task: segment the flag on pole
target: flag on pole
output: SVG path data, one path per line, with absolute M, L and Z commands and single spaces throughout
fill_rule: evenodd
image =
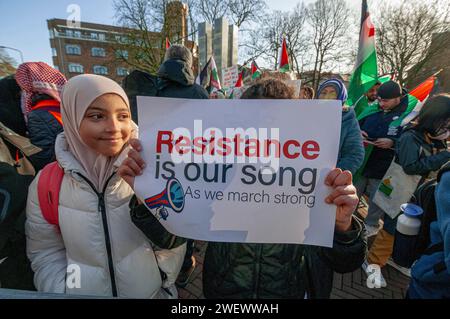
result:
M 211 56 L 210 61 L 210 67 L 211 71 L 210 82 L 211 87 L 217 89 L 217 90 L 221 90 L 222 88 L 220 82 L 218 71 L 215 61 L 213 56 Z
M 244 71 L 241 71 L 239 74 L 238 80 L 237 81 L 235 85 L 235 88 L 239 88 L 243 86 L 243 77 Z
M 233 88 L 231 93 L 229 97 L 229 99 L 234 99 L 235 95 L 235 90 L 236 88 L 239 89 L 243 87 L 243 82 L 244 68 L 239 74 L 239 76 L 237 82 L 235 84 L 234 88 Z
M 218 73 L 217 67 L 213 56 L 211 56 L 211 57 L 200 73 L 199 78 L 199 84 L 209 91 L 210 92 L 214 89 L 218 90 L 222 90 L 219 78 Z
M 419 113 L 421 108 L 428 98 L 433 90 L 436 80 L 436 75 L 433 75 L 427 79 L 412 90 L 407 94 L 408 101 L 408 105 L 405 111 L 394 121 L 390 125 L 391 127 L 404 126 L 410 122 Z M 358 117 L 358 121 L 362 119 L 375 113 L 380 112 L 379 103 L 375 103 L 367 107 Z
M 414 89 L 408 93 L 408 106 L 406 112 L 409 114 L 402 120 L 401 126 L 405 126 L 407 124 L 416 117 L 429 97 L 435 85 L 436 81 L 436 76 L 431 76 L 426 80 Z
M 251 70 L 252 80 L 254 80 L 261 76 L 262 72 L 261 71 L 256 63 L 257 62 L 253 60 L 252 64 L 251 65 Z
M 206 89 L 209 86 L 210 82 L 210 70 L 211 58 L 203 68 L 199 75 L 199 83 L 197 83 Z
M 352 74 L 349 86 L 349 91 L 347 105 L 355 107 L 356 114 L 359 115 L 364 107 L 367 106 L 367 103 L 358 103 L 364 98 L 364 94 L 378 81 L 376 49 L 375 44 L 375 28 L 373 24 L 369 13 L 367 9 L 367 0 L 362 0 L 362 10 L 360 36 L 358 54 L 356 65 Z
M 166 37 L 166 50 L 170 48 L 171 46 L 171 42 L 170 42 L 168 37 Z
M 278 72 L 285 73 L 290 71 L 290 68 L 289 59 L 287 47 L 286 38 L 284 35 L 283 37 L 281 49 L 279 67 Z
M 395 120 L 389 124 L 390 127 L 395 128 L 399 126 L 404 126 L 406 125 L 417 116 L 421 109 L 433 90 L 437 79 L 435 74 L 420 84 L 407 95 L 408 101 L 408 105 L 405 111 Z M 354 182 L 360 178 L 373 149 L 373 145 L 369 144 L 365 146 L 365 157 L 362 165 L 354 177 Z M 379 103 L 375 103 L 369 106 L 364 109 L 362 113 L 358 116 L 358 120 L 362 120 L 362 119 L 375 113 L 380 112 Z

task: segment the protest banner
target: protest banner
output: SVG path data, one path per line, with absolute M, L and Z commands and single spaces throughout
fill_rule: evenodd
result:
M 225 89 L 234 88 L 235 85 L 239 77 L 239 72 L 238 67 L 239 66 L 235 65 L 230 67 L 224 68 L 222 70 L 222 87 Z
M 140 137 L 143 147 L 143 158 L 147 165 L 142 176 L 136 178 L 135 187 L 136 193 L 169 232 L 180 236 L 199 240 L 222 242 L 281 243 L 309 244 L 331 247 L 333 242 L 336 207 L 323 202 L 330 190 L 324 185 L 324 180 L 331 169 L 335 167 L 338 153 L 341 121 L 341 104 L 336 100 L 191 100 L 148 97 L 138 97 L 138 107 L 140 123 Z

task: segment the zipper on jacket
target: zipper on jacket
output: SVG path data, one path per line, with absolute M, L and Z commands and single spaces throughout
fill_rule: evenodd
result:
M 91 182 L 85 177 L 81 173 L 76 173 L 86 181 L 96 194 L 98 198 L 98 211 L 101 213 L 103 229 L 104 231 L 105 241 L 108 259 L 108 265 L 110 276 L 113 297 L 118 297 L 117 287 L 116 285 L 114 265 L 112 255 L 112 249 L 109 231 L 106 213 L 105 196 L 106 189 L 108 184 L 115 174 L 115 172 L 106 182 L 102 193 L 99 193 Z
M 256 248 L 257 260 L 256 258 L 255 269 L 255 276 L 256 276 L 255 280 L 255 284 L 253 293 L 253 297 L 254 299 L 258 299 L 259 297 L 259 288 L 260 274 L 260 270 L 261 256 L 263 248 L 263 244 L 257 244 Z

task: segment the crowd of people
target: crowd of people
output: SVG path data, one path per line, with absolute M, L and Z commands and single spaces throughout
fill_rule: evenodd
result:
M 209 92 L 195 82 L 192 53 L 184 46 L 174 45 L 167 50 L 164 61 L 155 77 L 140 71 L 133 71 L 121 86 L 112 80 L 98 75 L 79 75 L 67 81 L 60 72 L 41 62 L 22 63 L 15 75 L 0 79 L 0 287 L 54 293 L 127 298 L 177 298 L 177 287 L 186 287 L 196 266 L 194 255 L 195 241 L 170 234 L 134 193 L 134 177 L 141 175 L 146 166 L 140 154 L 142 147 L 139 141 L 136 95 L 194 99 L 225 98 L 225 93 L 220 91 Z M 369 265 L 392 266 L 411 278 L 407 298 L 450 298 L 450 153 L 448 144 L 450 128 L 450 94 L 440 94 L 430 97 L 416 118 L 402 126 L 408 104 L 407 91 L 394 81 L 375 84 L 365 95 L 369 106 L 360 111 L 346 105 L 347 89 L 340 79 L 330 79 L 322 82 L 316 93 L 310 86 L 303 86 L 298 97 L 284 81 L 285 74 L 267 72 L 244 91 L 240 99 L 338 99 L 342 105 L 340 145 L 336 167 L 326 177 L 325 184 L 332 189 L 325 202 L 337 206 L 333 248 L 286 244 L 208 243 L 203 268 L 203 293 L 206 298 L 330 298 L 334 273 L 348 273 L 362 267 L 369 273 Z M 390 216 L 375 202 L 374 197 L 393 162 L 400 165 L 406 175 L 420 175 L 420 185 L 436 177 L 436 219 L 430 225 L 430 245 L 437 248 L 418 257 L 411 269 L 397 265 L 392 257 L 397 219 Z M 80 286 L 70 286 L 66 280 L 69 265 L 77 265 L 81 275 Z M 366 217 L 357 211 L 363 202 L 368 208 Z M 375 237 L 369 250 L 368 237 Z M 387 285 L 381 274 L 381 286 Z

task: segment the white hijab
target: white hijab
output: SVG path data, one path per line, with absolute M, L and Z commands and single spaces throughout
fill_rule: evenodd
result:
M 61 112 L 64 129 L 64 134 L 69 146 L 69 150 L 80 164 L 87 175 L 86 177 L 92 182 L 100 193 L 103 189 L 106 182 L 111 176 L 115 169 L 115 163 L 121 154 L 111 157 L 106 156 L 99 154 L 86 145 L 82 140 L 79 131 L 81 123 L 88 108 L 98 97 L 109 93 L 116 94 L 122 98 L 130 110 L 128 97 L 122 88 L 113 80 L 97 75 L 86 74 L 77 76 L 69 80 L 63 88 L 61 96 Z M 126 148 L 124 147 L 123 153 Z

